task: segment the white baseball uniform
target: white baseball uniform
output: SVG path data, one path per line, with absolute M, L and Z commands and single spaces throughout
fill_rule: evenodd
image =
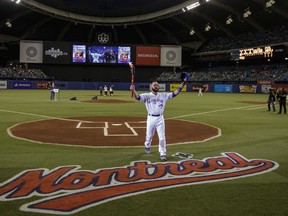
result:
M 163 114 L 167 100 L 171 99 L 176 95 L 172 92 L 170 93 L 160 93 L 158 92 L 155 94 L 151 92 L 150 93 L 146 93 L 140 94 L 138 100 L 145 102 L 146 109 L 148 113 L 147 117 L 146 134 L 146 139 L 144 144 L 146 148 L 150 148 L 153 136 L 154 136 L 155 132 L 156 130 L 158 135 L 159 141 L 159 151 L 160 155 L 166 155 L 166 144 L 165 127 L 165 123 L 164 119 Z

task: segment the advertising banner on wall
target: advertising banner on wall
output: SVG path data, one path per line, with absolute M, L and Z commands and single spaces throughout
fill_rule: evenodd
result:
M 136 49 L 136 65 L 140 65 L 155 66 L 159 66 L 160 64 L 160 47 L 156 46 L 137 46 Z
M 278 85 L 274 85 L 274 88 L 277 90 L 283 88 L 284 88 L 287 93 L 288 91 L 288 85 L 282 84 L 276 84 Z M 287 95 L 287 97 L 288 97 L 288 96 Z
M 272 85 L 260 85 L 261 87 L 261 93 L 265 93 L 265 94 L 269 93 L 269 91 L 272 87 Z
M 71 57 L 72 53 L 71 50 L 72 48 L 70 43 L 49 42 L 44 42 L 43 47 L 43 63 L 62 64 L 67 64 L 71 63 Z
M 159 91 L 165 92 L 166 90 L 166 84 L 163 84 L 159 83 Z
M 180 87 L 180 84 L 175 84 L 177 83 L 173 84 L 170 84 L 170 90 L 171 92 L 174 91 Z M 187 85 L 185 85 L 182 90 L 182 92 L 186 92 L 187 90 L 186 86 L 187 88 Z
M 239 85 L 239 92 L 242 93 L 256 93 L 257 91 L 257 85 Z
M 20 63 L 43 63 L 43 41 L 20 41 Z
M 177 66 L 181 66 L 182 64 L 182 48 L 181 46 L 177 46 L 161 45 L 161 60 L 160 65 L 163 66 L 173 66 L 173 67 Z
M 37 82 L 36 84 L 36 88 L 39 89 L 47 89 L 48 87 L 48 82 L 44 81 L 46 82 Z
M 202 90 L 202 92 L 209 92 L 209 85 L 207 84 L 196 83 L 198 84 L 193 84 L 192 87 L 192 92 L 199 92 L 200 87 Z
M 13 82 L 12 87 L 13 85 L 13 89 L 32 89 L 32 82 L 17 81 Z
M 225 93 L 225 92 L 228 93 L 232 93 L 233 91 L 233 85 L 229 84 L 215 84 L 214 87 L 214 92 Z
M 0 81 L 0 89 L 7 89 L 7 81 Z

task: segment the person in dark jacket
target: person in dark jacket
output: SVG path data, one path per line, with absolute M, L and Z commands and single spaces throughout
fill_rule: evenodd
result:
M 272 106 L 273 112 L 275 112 L 275 96 L 276 94 L 274 89 L 272 88 L 270 88 L 269 91 L 268 102 L 267 100 L 268 107 L 268 111 L 272 110 L 271 109 L 271 104 Z
M 281 114 L 282 112 L 282 107 L 285 115 L 286 113 L 286 103 L 287 93 L 283 87 L 279 92 L 278 94 L 279 100 L 279 110 L 278 114 Z

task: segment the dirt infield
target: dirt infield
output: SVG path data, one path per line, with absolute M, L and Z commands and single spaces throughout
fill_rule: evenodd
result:
M 41 143 L 62 144 L 66 144 L 80 146 L 80 145 L 97 147 L 112 146 L 118 147 L 123 146 L 143 146 L 145 138 L 146 123 L 145 118 L 135 117 L 80 117 L 78 118 L 41 120 L 32 122 L 22 123 L 10 128 L 10 133 L 15 137 Z M 209 139 L 217 137 L 221 134 L 219 129 L 205 124 L 187 121 L 177 120 L 172 120 L 166 119 L 166 133 L 167 145 L 182 143 L 200 142 Z M 151 145 L 158 145 L 158 139 L 156 135 Z

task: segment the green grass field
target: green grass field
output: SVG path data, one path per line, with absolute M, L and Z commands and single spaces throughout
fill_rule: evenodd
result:
M 280 216 L 288 215 L 288 115 L 279 115 L 275 112 L 267 112 L 266 101 L 268 95 L 250 94 L 227 94 L 205 93 L 203 97 L 198 97 L 196 93 L 184 92 L 166 104 L 165 118 L 176 118 L 205 123 L 221 128 L 222 136 L 202 143 L 168 146 L 168 161 L 176 162 L 184 159 L 172 157 L 173 153 L 179 152 L 192 153 L 195 159 L 201 160 L 211 157 L 217 157 L 226 152 L 236 152 L 248 159 L 264 159 L 273 161 L 279 164 L 279 168 L 263 174 L 228 180 L 183 186 L 144 193 L 113 200 L 75 213 L 72 215 L 83 216 L 93 215 L 102 216 L 114 215 L 121 216 L 177 216 L 203 216 L 251 216 L 275 215 Z M 144 154 L 144 147 L 134 148 L 90 148 L 40 144 L 14 138 L 8 134 L 7 129 L 18 123 L 56 117 L 62 118 L 96 116 L 127 116 L 146 117 L 145 105 L 131 98 L 129 91 L 116 91 L 114 97 L 100 97 L 104 100 L 110 99 L 131 101 L 134 103 L 122 103 L 118 104 L 104 103 L 85 103 L 80 100 L 90 100 L 93 96 L 98 95 L 98 91 L 84 91 L 64 90 L 60 92 L 60 99 L 54 103 L 49 100 L 49 91 L 43 90 L 0 90 L 0 180 L 1 184 L 23 171 L 31 169 L 44 168 L 51 170 L 61 166 L 79 165 L 81 170 L 94 171 L 100 169 L 128 166 L 133 161 L 149 160 L 153 163 L 160 163 L 156 145 L 152 149 L 152 154 L 148 155 Z M 32 196 L 29 198 L 7 201 L 0 195 L 0 216 L 50 215 L 46 213 L 26 212 L 19 209 L 23 205 L 46 197 Z M 68 100 L 73 96 L 77 97 L 77 101 Z M 138 142 L 145 142 L 141 137 Z

